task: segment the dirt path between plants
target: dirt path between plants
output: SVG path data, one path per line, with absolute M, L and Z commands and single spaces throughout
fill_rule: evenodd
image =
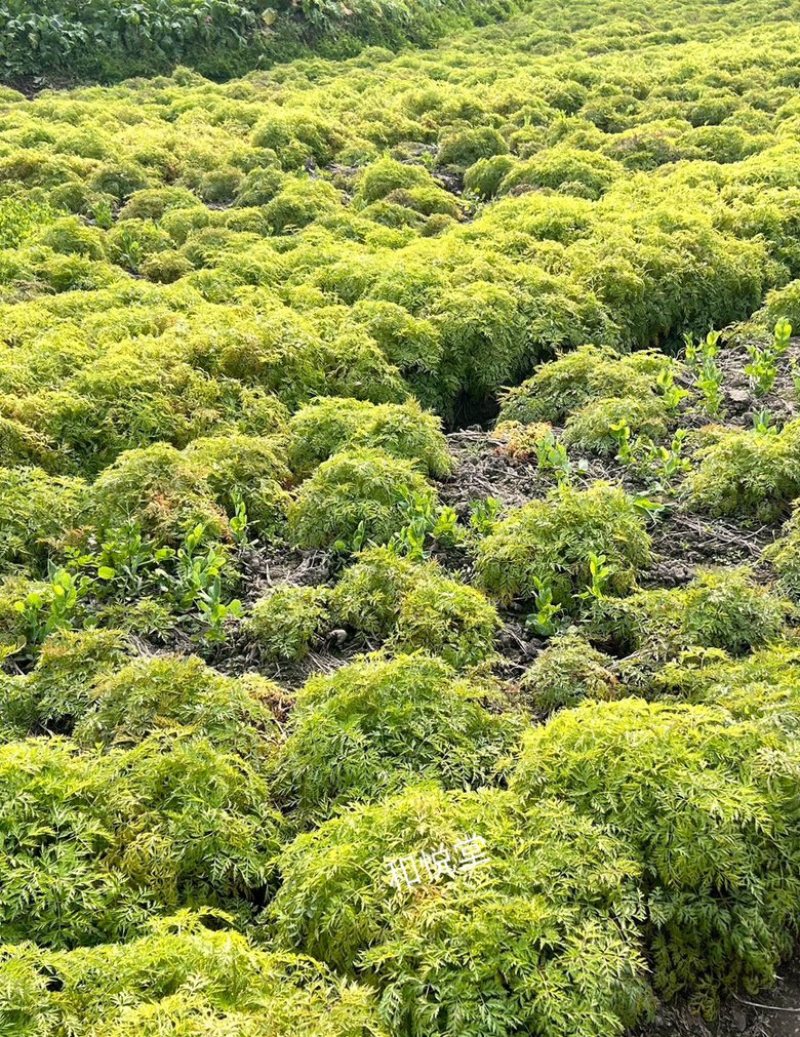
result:
M 636 1031 L 636 1037 L 800 1037 L 800 952 L 782 967 L 778 984 L 772 989 L 753 996 L 729 997 L 723 1005 L 718 1019 L 713 1023 L 707 1023 L 686 1009 L 663 1009 L 654 1024 Z

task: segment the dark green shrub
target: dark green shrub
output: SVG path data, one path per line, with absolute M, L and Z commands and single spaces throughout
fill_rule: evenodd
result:
M 172 241 L 169 235 L 152 221 L 135 219 L 117 223 L 105 236 L 110 260 L 125 269 L 135 273 L 142 272 L 142 268 L 149 259 L 171 249 Z M 187 266 L 191 270 L 191 265 L 184 259 Z
M 367 659 L 340 668 L 331 676 L 313 677 L 298 694 L 290 734 L 278 757 L 276 778 L 283 802 L 298 814 L 303 823 L 327 817 L 345 804 L 378 798 L 422 778 L 435 780 L 450 788 L 477 787 L 490 781 L 501 754 L 512 745 L 520 728 L 513 717 L 490 714 L 481 703 L 487 698 L 487 689 L 463 680 L 444 661 L 417 654 L 389 660 Z
M 426 221 L 421 230 L 422 237 L 432 237 L 444 234 L 455 226 L 454 219 L 455 214 L 451 214 L 444 212 L 434 212 Z
M 317 547 L 351 549 L 356 541 L 385 543 L 404 526 L 406 519 L 402 504 L 415 496 L 425 503 L 433 502 L 435 494 L 413 464 L 376 449 L 344 450 L 320 465 L 311 478 L 302 485 L 289 512 L 289 535 L 298 546 L 309 548 Z
M 529 1032 L 548 1037 L 606 1037 L 621 1033 L 641 1015 L 648 1001 L 631 922 L 639 907 L 634 890 L 637 870 L 616 840 L 562 803 L 544 800 L 523 811 L 507 792 L 450 793 L 432 789 L 414 789 L 377 805 L 350 811 L 293 841 L 279 859 L 284 882 L 270 909 L 280 941 L 350 973 L 357 962 L 359 972 L 383 990 L 382 1004 L 393 1031 L 430 1032 L 431 1019 L 442 1032 L 504 1035 Z M 471 870 L 463 864 L 477 858 L 484 861 Z M 403 865 L 411 878 L 408 886 L 400 876 Z
M 0 743 L 14 742 L 24 738 L 34 728 L 37 717 L 36 704 L 27 678 L 23 676 L 10 676 L 5 673 L 0 673 Z
M 439 331 L 432 321 L 415 317 L 401 306 L 390 302 L 367 299 L 358 302 L 351 308 L 351 316 L 364 326 L 372 339 L 376 342 L 387 359 L 410 379 L 422 372 L 434 372 L 442 358 L 442 348 Z
M 185 276 L 193 270 L 191 262 L 181 253 L 172 249 L 165 249 L 150 256 L 141 263 L 139 269 L 140 273 L 150 281 L 163 284 L 170 284 Z
M 103 236 L 99 230 L 87 225 L 77 217 L 70 216 L 61 218 L 50 224 L 39 237 L 39 243 L 50 248 L 55 252 L 67 255 L 81 255 L 93 260 L 102 260 L 106 253 Z
M 135 161 L 123 159 L 117 161 L 110 160 L 101 164 L 89 182 L 89 186 L 92 191 L 112 196 L 119 202 L 123 202 L 136 192 L 152 186 L 152 182 L 143 166 Z
M 554 431 L 551 425 L 545 422 L 534 422 L 526 424 L 516 421 L 502 421 L 494 428 L 494 437 L 502 442 L 502 452 L 515 459 L 527 460 L 538 457 L 541 446 L 547 443 L 555 443 L 556 439 Z
M 388 206 L 396 205 L 411 209 L 423 216 L 444 215 L 455 219 L 459 216 L 460 209 L 457 201 L 452 195 L 433 184 L 428 184 L 409 188 L 399 188 L 393 191 L 381 202 L 374 204 Z M 365 215 L 371 210 L 367 209 Z
M 798 676 L 800 653 L 795 646 L 778 644 L 735 660 L 718 651 L 686 652 L 677 661 L 667 664 L 654 678 L 654 687 L 659 693 L 682 697 L 692 703 L 723 707 L 738 720 L 760 721 L 766 730 L 775 730 L 795 739 L 800 722 L 800 683 Z
M 274 588 L 254 604 L 247 618 L 246 627 L 249 636 L 258 646 L 264 657 L 271 661 L 299 661 L 307 655 L 315 639 L 322 631 L 328 616 L 325 592 L 315 587 L 286 586 Z
M 229 166 L 209 171 L 203 175 L 197 189 L 199 195 L 205 202 L 222 204 L 230 203 L 240 191 L 244 177 L 241 171 Z
M 98 619 L 104 625 L 138 637 L 155 638 L 162 643 L 167 641 L 179 622 L 180 604 L 163 598 L 156 598 L 148 594 L 144 594 L 134 601 L 111 601 L 98 610 Z
M 557 714 L 547 725 L 530 731 L 511 789 L 526 802 L 537 803 L 542 795 L 556 795 L 573 804 L 584 815 L 611 827 L 641 860 L 647 908 L 645 932 L 653 958 L 657 989 L 667 998 L 682 990 L 690 990 L 709 1003 L 721 983 L 753 990 L 772 980 L 776 964 L 793 944 L 794 911 L 800 879 L 796 797 L 793 792 L 796 756 L 755 724 L 737 723 L 725 710 L 698 706 L 651 704 L 632 698 L 613 703 L 589 703 Z
M 57 470 L 60 460 L 46 437 L 16 420 L 0 416 L 0 453 L 5 467 L 11 468 L 21 466 L 38 466 L 50 470 Z
M 259 389 L 242 387 L 239 392 L 239 397 L 234 420 L 234 428 L 246 435 L 268 436 L 285 433 L 289 416 L 288 408 L 274 395 Z
M 264 951 L 232 928 L 230 918 L 221 912 L 209 909 L 193 913 L 186 910 L 151 923 L 149 934 L 126 943 L 65 951 L 44 951 L 29 943 L 7 948 L 0 970 L 0 1016 L 13 1015 L 19 1034 L 36 1032 L 43 1037 L 56 1037 L 68 1027 L 74 1037 L 88 1037 L 101 1029 L 111 1037 L 153 1037 L 164 1028 L 183 1035 L 230 1032 L 249 1037 L 267 1033 L 274 1037 L 389 1037 L 378 1017 L 374 995 L 364 987 L 338 980 L 323 966 L 306 957 Z
M 612 158 L 623 163 L 628 168 L 634 170 L 651 170 L 669 162 L 677 161 L 686 156 L 681 136 L 683 129 L 688 128 L 685 124 L 676 120 L 662 123 L 654 122 L 644 125 L 635 126 L 628 130 L 611 135 L 603 150 Z
M 131 194 L 128 200 L 118 214 L 118 219 L 122 221 L 135 220 L 151 220 L 160 221 L 166 213 L 174 210 L 199 209 L 198 199 L 191 191 L 179 186 L 140 189 Z
M 330 163 L 343 142 L 342 129 L 328 113 L 320 113 L 304 107 L 290 110 L 275 110 L 264 120 L 255 127 L 250 142 L 257 148 L 273 149 L 287 169 L 302 155 L 301 163 L 308 157 L 313 157 L 317 164 L 324 165 Z
M 425 221 L 421 213 L 417 212 L 411 201 L 408 192 L 398 190 L 392 193 L 392 200 L 385 199 L 372 203 L 362 210 L 362 217 L 392 230 L 402 231 L 407 228 L 417 232 L 422 232 Z
M 160 226 L 168 233 L 176 246 L 185 245 L 191 234 L 197 229 L 210 225 L 212 221 L 212 213 L 205 207 L 199 205 L 193 208 L 181 208 L 169 209 L 159 221 Z
M 611 668 L 612 660 L 598 651 L 580 634 L 568 633 L 554 640 L 538 655 L 522 677 L 520 686 L 522 701 L 536 711 L 550 712 L 561 708 L 575 706 L 585 699 L 610 700 L 619 697 L 622 691 L 619 681 Z
M 86 475 L 94 475 L 113 462 L 123 451 L 158 442 L 184 443 L 205 432 L 219 420 L 227 409 L 235 410 L 235 395 L 181 358 L 181 349 L 171 335 L 155 341 L 138 332 L 136 339 L 107 344 L 103 354 L 71 377 L 56 376 L 61 388 L 42 390 L 22 397 L 15 403 L 14 416 L 23 422 L 37 426 L 63 449 L 70 462 Z M 148 285 L 147 290 L 158 292 L 158 288 Z M 116 312 L 112 321 L 122 319 Z
M 180 251 L 196 270 L 215 268 L 245 243 L 235 232 L 214 222 L 210 225 L 192 231 Z M 210 299 L 214 299 L 213 291 L 221 289 L 220 279 L 215 274 L 204 279 L 201 274 L 193 281 L 204 289 Z M 245 242 L 255 244 L 255 238 L 246 238 Z
M 441 432 L 439 420 L 427 413 L 414 401 L 398 404 L 384 404 L 377 406 L 366 402 L 329 397 L 317 400 L 296 412 L 289 423 L 289 462 L 294 471 L 306 476 L 324 460 L 341 450 L 365 447 L 380 449 L 395 457 L 418 461 L 428 474 L 437 477 L 448 474 L 452 466 L 445 439 Z
M 239 206 L 264 206 L 271 202 L 278 194 L 285 182 L 285 175 L 280 170 L 274 168 L 256 168 L 248 172 L 238 190 L 235 203 Z
M 767 142 L 751 135 L 739 127 L 730 125 L 728 126 L 705 126 L 689 131 L 680 138 L 680 146 L 687 151 L 693 152 L 700 158 L 722 163 L 739 162 L 748 155 L 760 150 Z
M 584 492 L 565 485 L 554 489 L 545 500 L 534 501 L 511 512 L 478 547 L 477 570 L 481 586 L 500 601 L 509 602 L 516 598 L 531 602 L 546 587 L 551 592 L 553 601 L 567 613 L 576 612 L 580 606 L 579 595 L 592 585 L 591 560 L 603 556 L 610 571 L 605 589 L 607 593 L 623 594 L 634 586 L 638 570 L 647 565 L 650 555 L 650 541 L 642 515 L 624 491 L 605 483 L 596 483 Z

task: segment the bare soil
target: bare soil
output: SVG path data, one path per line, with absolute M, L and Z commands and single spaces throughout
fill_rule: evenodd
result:
M 800 1037 L 800 952 L 791 961 L 786 963 L 775 987 L 757 996 L 731 996 L 723 1004 L 718 1019 L 713 1022 L 705 1021 L 685 1008 L 668 1008 L 661 1011 L 654 1023 L 636 1032 L 636 1037 Z

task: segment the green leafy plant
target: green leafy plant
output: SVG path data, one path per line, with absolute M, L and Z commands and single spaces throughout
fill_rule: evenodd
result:
M 722 431 L 716 441 L 700 450 L 697 455 L 699 464 L 688 476 L 685 484 L 690 506 L 715 515 L 739 515 L 770 520 L 781 516 L 800 491 L 800 422 L 789 422 L 779 433 L 736 430 Z
M 667 430 L 667 408 L 665 400 L 651 394 L 643 398 L 621 397 L 603 397 L 590 401 L 574 412 L 567 421 L 564 432 L 564 440 L 567 445 L 602 456 L 612 456 L 616 453 L 623 463 L 630 463 L 631 437 L 657 439 L 663 439 Z
M 533 587 L 532 601 L 534 608 L 528 615 L 525 622 L 526 628 L 535 634 L 542 637 L 548 637 L 554 634 L 558 628 L 558 619 L 564 608 L 554 601 L 552 587 L 540 577 L 534 576 L 532 581 Z
M 690 395 L 688 391 L 675 383 L 675 369 L 670 366 L 663 366 L 656 375 L 656 386 L 663 399 L 664 406 L 668 412 L 673 413 L 677 412 L 682 402 Z
M 342 805 L 378 800 L 389 792 L 424 779 L 435 780 L 450 788 L 477 787 L 490 780 L 501 755 L 510 748 L 519 730 L 515 717 L 492 714 L 482 704 L 492 696 L 488 689 L 461 679 L 444 661 L 419 653 L 386 660 L 375 658 L 349 664 L 332 675 L 314 677 L 300 690 L 288 737 L 278 756 L 276 779 L 282 802 L 306 825 L 333 815 Z M 408 745 L 417 747 L 412 755 L 407 752 Z
M 749 378 L 757 396 L 764 396 L 772 390 L 779 372 L 779 363 L 788 350 L 791 342 L 792 326 L 787 320 L 782 319 L 775 326 L 772 340 L 769 344 L 752 343 L 747 346 L 750 362 L 743 368 Z
M 520 685 L 523 701 L 532 709 L 548 713 L 559 708 L 575 706 L 585 699 L 610 700 L 622 694 L 622 686 L 612 668 L 612 660 L 595 649 L 579 633 L 568 631 L 549 644 L 535 659 L 523 676 Z
M 716 417 L 721 414 L 723 399 L 722 388 L 724 376 L 718 362 L 719 346 L 721 332 L 711 330 L 697 345 L 691 335 L 687 336 L 685 342 L 686 362 L 694 376 L 695 385 L 701 395 L 704 409 L 709 416 Z
M 592 584 L 591 559 L 603 555 L 612 572 L 607 589 L 609 594 L 619 594 L 633 586 L 637 570 L 649 560 L 650 539 L 633 501 L 621 490 L 604 483 L 596 483 L 586 491 L 580 491 L 563 486 L 551 492 L 546 500 L 533 502 L 513 511 L 478 547 L 477 570 L 482 587 L 503 602 L 517 598 L 530 601 L 538 591 L 537 580 L 550 589 L 553 602 L 567 613 L 574 612 L 580 593 Z
M 500 501 L 496 497 L 488 496 L 481 500 L 471 501 L 470 506 L 470 512 L 469 525 L 472 532 L 480 538 L 490 535 L 496 527 L 502 508 Z
M 788 603 L 769 587 L 761 586 L 746 568 L 702 571 L 684 588 L 643 590 L 627 598 L 598 598 L 593 619 L 593 632 L 613 643 L 618 650 L 657 660 L 676 657 L 680 651 L 697 646 L 723 649 L 733 654 L 740 654 L 779 639 L 789 612 Z
M 558 440 L 551 431 L 537 442 L 537 461 L 540 469 L 553 472 L 559 485 L 570 481 L 573 471 L 573 467 L 566 446 Z
M 635 466 L 650 478 L 653 489 L 664 490 L 671 486 L 679 477 L 686 474 L 691 469 L 691 463 L 684 454 L 688 433 L 686 429 L 678 429 L 673 436 L 669 446 L 658 445 L 645 438 L 637 438 L 634 449 Z
M 432 524 L 434 493 L 410 462 L 397 459 L 374 448 L 355 451 L 342 451 L 321 464 L 312 477 L 303 484 L 289 513 L 289 534 L 302 547 L 327 547 L 338 543 L 342 550 L 356 550 L 366 542 L 385 543 L 405 528 L 410 529 L 414 550 L 421 550 L 428 524 Z M 410 508 L 414 512 L 410 523 L 408 517 Z
M 666 998 L 687 990 L 712 1009 L 719 985 L 741 983 L 751 989 L 771 980 L 776 964 L 792 943 L 792 906 L 800 876 L 796 866 L 796 806 L 786 781 L 796 764 L 793 749 L 756 723 L 737 722 L 722 708 L 644 702 L 632 698 L 610 703 L 591 703 L 558 713 L 547 725 L 530 730 L 511 788 L 525 802 L 536 803 L 544 793 L 561 795 L 584 815 L 612 826 L 643 866 L 643 888 L 649 919 L 646 929 L 657 989 Z
M 73 576 L 64 568 L 55 571 L 49 581 L 41 590 L 34 588 L 14 603 L 13 607 L 19 614 L 22 634 L 26 643 L 30 645 L 38 645 L 50 634 L 57 630 L 71 626 L 78 606 L 79 589 Z
M 307 957 L 265 951 L 235 929 L 235 919 L 222 910 L 207 908 L 200 911 L 183 910 L 152 922 L 142 937 L 114 946 L 82 947 L 67 951 L 47 951 L 25 944 L 10 949 L 0 968 L 4 993 L 0 1011 L 12 1010 L 24 1026 L 53 1037 L 68 1024 L 77 1037 L 86 1037 L 100 1026 L 121 1037 L 150 1031 L 154 1028 L 190 1029 L 213 1017 L 215 1026 L 255 1029 L 266 1026 L 275 1037 L 293 1037 L 313 1033 L 319 1037 L 348 1037 L 360 1031 L 373 1037 L 389 1037 L 378 1017 L 375 995 L 362 985 L 338 981 L 328 969 Z
M 606 555 L 591 553 L 588 558 L 590 582 L 585 591 L 581 592 L 582 596 L 587 600 L 602 601 L 606 596 L 605 591 L 614 574 L 613 566 L 609 565 Z
M 570 1033 L 597 1036 L 620 1033 L 649 1010 L 650 999 L 641 978 L 641 959 L 631 935 L 639 907 L 634 889 L 638 870 L 618 841 L 564 804 L 542 798 L 521 811 L 515 797 L 495 789 L 462 793 L 415 787 L 382 803 L 345 812 L 285 847 L 279 862 L 284 884 L 268 910 L 280 942 L 347 971 L 357 959 L 365 976 L 379 988 L 393 1029 L 407 1024 L 421 1031 L 432 1017 L 471 1031 L 534 1031 L 548 1037 Z M 530 977 L 543 971 L 548 979 L 531 997 Z M 469 861 L 484 858 L 484 865 L 462 868 L 465 852 Z M 474 971 L 474 961 L 491 962 L 491 971 Z M 412 882 L 403 882 L 402 865 Z
M 617 447 L 616 459 L 623 464 L 629 465 L 633 462 L 634 456 L 631 435 L 631 429 L 626 419 L 609 425 L 609 431 L 616 441 Z
M 0 930 L 6 943 L 32 939 L 43 946 L 68 947 L 118 940 L 142 930 L 152 916 L 196 901 L 238 910 L 272 879 L 271 859 L 277 847 L 280 819 L 270 807 L 267 786 L 243 758 L 213 747 L 208 740 L 186 732 L 159 732 L 131 749 L 78 753 L 75 744 L 63 739 L 37 739 L 0 746 L 0 787 L 3 791 L 0 824 L 6 849 L 5 879 L 0 904 Z
M 474 665 L 492 656 L 495 638 L 501 624 L 496 609 L 480 592 L 459 580 L 453 579 L 436 563 L 414 561 L 407 555 L 399 555 L 389 548 L 373 548 L 362 553 L 351 567 L 345 570 L 330 595 L 331 619 L 371 638 L 379 638 L 395 651 L 411 653 L 418 650 L 439 656 L 456 668 Z
M 299 661 L 307 655 L 315 639 L 323 630 L 328 618 L 325 592 L 320 587 L 280 586 L 274 588 L 254 604 L 247 617 L 246 630 L 266 659 L 273 661 Z

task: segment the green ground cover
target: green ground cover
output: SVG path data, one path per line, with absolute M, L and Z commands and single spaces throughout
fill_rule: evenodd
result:
M 107 59 L 150 76 L 26 97 L 5 86 L 0 100 L 0 1035 L 240 1037 L 612 1037 L 649 1021 L 658 1004 L 690 1004 L 711 1018 L 729 995 L 767 987 L 796 944 L 800 899 L 800 700 L 796 628 L 800 584 L 800 250 L 800 3 L 712 2 L 420 3 L 306 4 L 268 16 L 225 60 L 208 27 L 151 57 L 131 33 Z M 249 67 L 242 77 L 214 83 L 178 59 L 217 75 Z

